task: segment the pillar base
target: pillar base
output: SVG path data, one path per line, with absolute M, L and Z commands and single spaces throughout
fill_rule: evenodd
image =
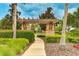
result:
M 52 31 L 46 31 L 46 34 L 49 35 L 56 34 Z

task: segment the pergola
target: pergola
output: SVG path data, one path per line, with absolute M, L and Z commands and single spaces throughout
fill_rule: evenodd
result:
M 21 19 L 18 21 L 22 24 L 21 29 L 24 30 L 31 30 L 31 25 L 29 24 L 46 24 L 46 31 L 45 32 L 50 34 L 54 34 L 55 32 L 54 28 L 56 23 L 56 20 L 54 19 Z

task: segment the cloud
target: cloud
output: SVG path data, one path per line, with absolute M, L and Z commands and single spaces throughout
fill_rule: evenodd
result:
M 29 3 L 25 4 L 18 4 L 18 10 L 20 10 L 22 14 L 21 13 L 21 17 L 29 18 L 28 17 L 30 18 L 35 17 L 33 18 L 38 18 L 40 14 L 46 11 L 47 7 L 52 7 L 53 8 L 54 16 L 59 19 L 62 19 L 64 16 L 64 3 Z M 69 7 L 68 11 L 69 13 L 73 13 L 79 5 L 76 3 L 71 4 L 71 3 L 67 6 Z
M 28 15 L 30 17 L 39 17 L 40 14 L 44 12 L 46 12 L 44 11 L 48 8 L 46 7 L 53 7 L 55 5 L 53 4 L 42 4 L 38 3 L 40 4 L 34 3 L 36 4 L 24 4 L 26 5 L 19 4 L 18 9 L 22 12 L 22 16 L 26 17 L 27 19 Z
M 40 14 L 45 12 L 47 8 L 48 7 L 52 7 L 53 9 L 53 10 L 55 17 L 59 18 L 57 19 L 62 19 L 64 15 L 64 4 L 62 3 L 28 3 L 24 4 L 18 4 L 17 7 L 18 10 L 21 11 L 21 17 L 29 18 L 28 17 L 30 18 L 35 17 L 33 18 L 38 18 Z M 0 20 L 2 18 L 7 14 L 10 7 L 9 8 L 9 4 L 1 3 L 0 6 Z M 77 10 L 76 9 L 78 6 L 79 8 L 79 4 L 77 3 L 71 3 L 69 4 L 69 8 L 68 12 L 72 13 Z
M 71 9 L 70 8 L 68 12 L 70 13 L 74 13 L 72 12 L 76 11 L 77 8 L 72 8 Z

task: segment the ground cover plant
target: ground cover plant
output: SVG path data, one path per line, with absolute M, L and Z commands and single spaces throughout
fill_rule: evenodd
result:
M 0 38 L 0 56 L 14 56 L 19 54 L 23 52 L 24 50 L 24 49 L 28 48 L 29 41 L 27 40 L 29 39 L 22 38 L 18 38 L 14 39 L 10 38 Z

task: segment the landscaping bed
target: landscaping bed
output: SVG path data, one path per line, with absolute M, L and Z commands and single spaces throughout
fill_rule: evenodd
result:
M 22 38 L 18 38 L 14 39 L 10 38 L 0 38 L 0 56 L 15 56 L 21 54 L 19 53 L 23 53 L 26 48 L 28 48 L 29 41 L 27 40 L 29 39 Z
M 36 35 L 40 38 L 43 39 L 45 43 L 59 43 L 62 35 L 58 34 L 53 34 L 55 35 L 51 34 L 53 35 L 46 35 L 48 36 L 44 35 Z M 79 37 L 76 36 L 66 35 L 66 40 L 65 38 L 66 42 L 67 43 L 79 43 Z
M 45 43 L 45 48 L 47 57 L 48 56 L 79 56 L 79 49 L 77 45 L 79 45 L 79 37 L 77 36 L 71 35 L 71 33 L 70 33 L 66 35 L 66 49 L 64 50 L 59 49 L 60 45 L 59 44 L 61 37 L 61 35 L 60 34 L 50 35 L 44 37 L 44 35 L 42 36 L 40 35 L 39 37 L 43 39 Z M 76 47 L 74 47 L 75 44 Z
M 78 48 L 74 48 L 73 45 L 75 44 L 69 43 L 66 44 L 66 49 L 64 50 L 59 49 L 59 44 L 57 43 L 46 43 L 45 45 L 46 55 L 49 56 L 79 56 L 79 49 Z

